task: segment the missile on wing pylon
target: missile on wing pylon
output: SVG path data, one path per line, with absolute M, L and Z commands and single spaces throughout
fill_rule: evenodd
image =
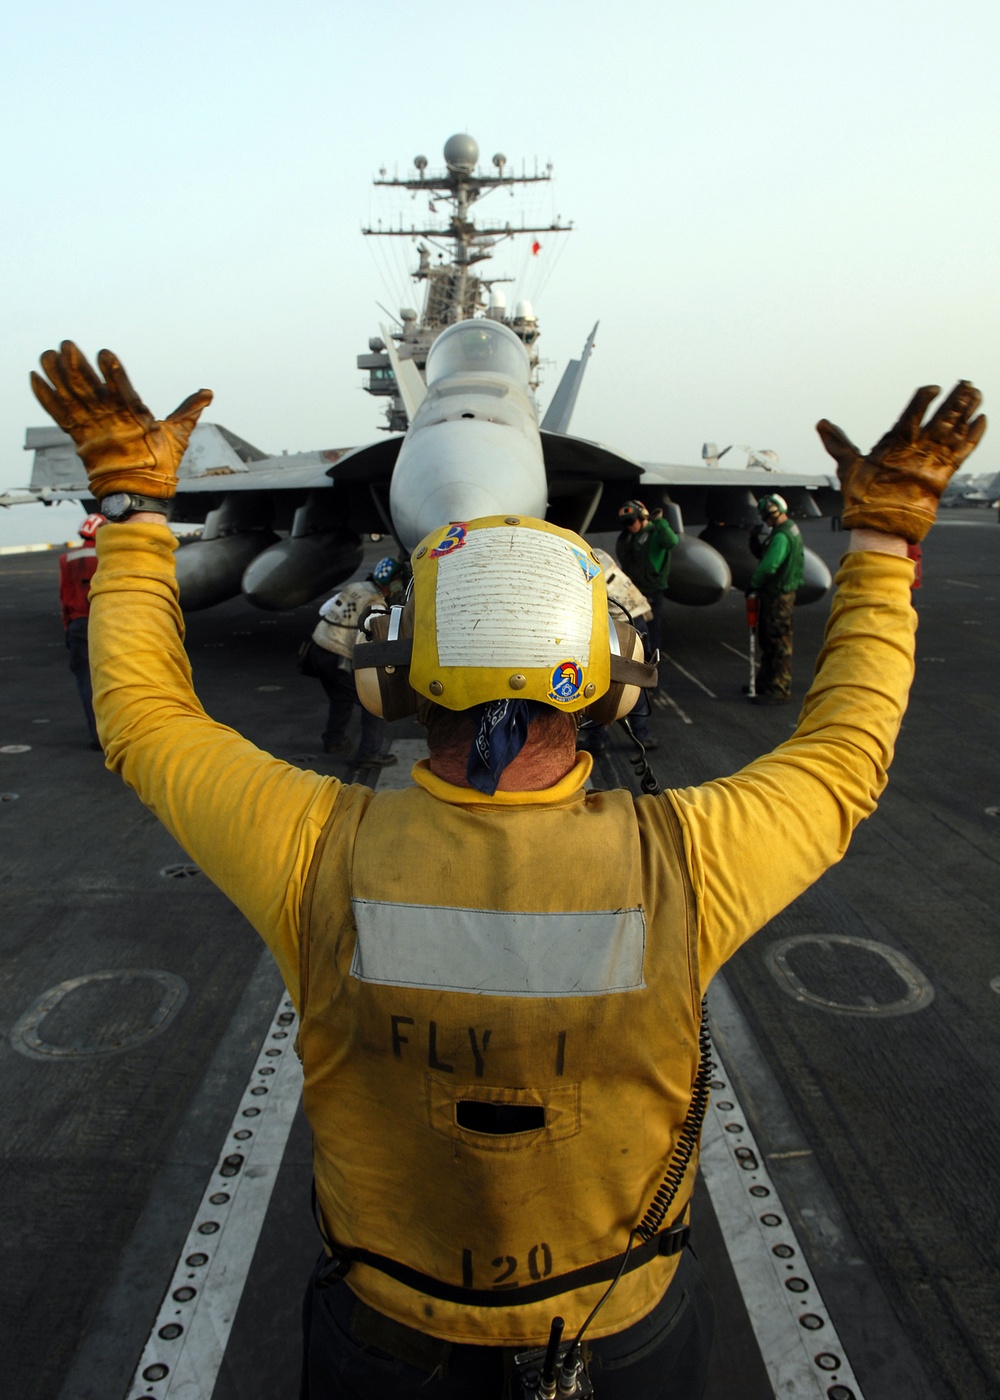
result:
M 239 595 L 244 572 L 254 558 L 278 540 L 278 536 L 258 518 L 259 508 L 247 499 L 235 494 L 224 498 L 222 504 L 207 514 L 200 539 L 181 548 L 175 558 L 181 608 L 187 612 L 210 607 Z
M 208 540 L 200 540 L 181 548 L 177 553 L 176 567 L 181 607 L 186 613 L 210 607 L 240 594 L 242 578 L 249 563 L 278 538 L 271 530 L 260 530 L 235 533 Z
M 242 579 L 242 591 L 248 602 L 261 609 L 284 610 L 301 606 L 345 580 L 359 567 L 363 556 L 362 540 L 343 517 L 342 509 L 330 491 L 313 490 L 295 511 L 290 534 L 257 555 L 247 567 Z
M 360 537 L 337 518 L 331 492 L 309 492 L 305 503 L 296 510 L 290 535 L 282 540 L 270 526 L 271 503 L 255 499 L 251 493 L 226 495 L 222 505 L 208 514 L 202 538 L 178 551 L 177 568 L 181 607 L 188 612 L 208 607 L 243 593 L 248 602 L 264 610 L 285 610 L 300 606 L 349 578 L 362 562 L 363 549 Z
M 441 525 L 500 513 L 545 517 L 548 491 L 537 417 L 529 389 L 529 358 L 519 338 L 502 323 L 480 318 L 451 325 L 438 336 L 428 355 L 426 367 L 427 391 L 408 428 L 395 465 L 390 490 L 390 511 L 402 547 L 411 551 L 426 534 Z
M 301 606 L 350 577 L 362 563 L 363 546 L 359 536 L 341 529 L 321 531 L 307 535 L 280 540 L 254 558 L 243 575 L 242 590 L 248 602 L 264 610 L 286 610 Z
M 703 540 L 680 533 L 678 543 L 672 551 L 668 584 L 665 595 L 670 601 L 688 606 L 706 606 L 718 602 L 729 590 L 732 580 L 728 561 L 714 548 Z
M 700 532 L 699 539 L 719 554 L 727 563 L 731 572 L 733 585 L 742 590 L 747 587 L 758 562 L 750 548 L 747 530 L 739 525 L 712 523 Z M 818 601 L 829 591 L 832 581 L 830 571 L 821 558 L 806 547 L 803 562 L 803 581 L 796 593 L 796 606 Z

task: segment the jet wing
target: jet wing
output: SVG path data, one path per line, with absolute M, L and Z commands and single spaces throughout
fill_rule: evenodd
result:
M 395 534 L 389 495 L 398 456 L 410 434 L 389 436 L 357 447 L 270 456 L 219 424 L 200 423 L 180 464 L 174 520 L 203 525 L 201 541 L 182 550 L 177 563 L 185 608 L 207 606 L 240 592 L 261 608 L 295 607 L 333 586 L 358 566 L 362 536 Z M 677 551 L 670 592 L 679 602 L 712 603 L 753 565 L 745 532 L 756 519 L 756 497 L 779 490 L 796 516 L 839 512 L 840 498 L 835 477 L 773 471 L 639 462 L 602 444 L 544 426 L 540 432 L 545 512 L 549 520 L 581 533 L 618 530 L 617 511 L 624 500 L 639 497 L 652 509 L 662 508 L 679 533 L 704 526 L 701 540 L 688 533 Z M 0 497 L 0 505 L 35 500 L 90 500 L 87 479 L 69 436 L 54 427 L 28 429 L 26 447 L 35 453 L 30 490 Z M 579 361 L 567 373 L 545 422 L 567 422 L 593 341 L 593 332 Z M 813 596 L 819 596 L 826 584 L 819 578 Z
M 186 497 L 216 497 L 233 492 L 305 491 L 332 487 L 331 467 L 353 449 L 336 449 L 270 456 L 220 424 L 198 423 L 179 467 L 178 495 Z M 12 494 L 11 504 L 31 501 L 90 498 L 90 491 L 83 465 L 68 434 L 55 427 L 27 428 L 25 448 L 35 453 L 29 490 Z
M 710 467 L 703 465 L 685 465 L 642 462 L 642 480 L 656 486 L 745 487 L 755 490 L 783 492 L 785 488 L 801 488 L 809 490 L 832 488 L 840 492 L 836 475 L 798 473 L 749 467 Z

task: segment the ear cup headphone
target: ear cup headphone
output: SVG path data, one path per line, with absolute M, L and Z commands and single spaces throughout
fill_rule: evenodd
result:
M 409 670 L 412 653 L 413 619 L 412 594 L 403 605 L 393 605 L 387 610 L 372 610 L 363 621 L 353 655 L 355 683 L 359 699 L 366 710 L 388 721 L 406 718 L 416 713 L 420 696 L 409 685 Z M 609 614 L 611 681 L 609 689 L 579 713 L 597 724 L 606 725 L 625 717 L 635 706 L 641 689 L 655 688 L 657 680 L 656 664 L 645 660 L 642 639 L 632 625 Z
M 597 725 L 609 725 L 628 715 L 637 703 L 641 689 L 655 686 L 657 678 L 656 667 L 645 661 L 642 639 L 633 626 L 609 613 L 609 637 L 611 648 L 611 683 L 608 690 L 583 711 L 587 718 Z
M 371 713 L 388 721 L 409 717 L 416 712 L 419 697 L 409 684 L 409 668 L 412 651 L 413 603 L 411 595 L 404 604 L 370 612 L 362 622 L 353 655 L 355 685 L 360 702 Z

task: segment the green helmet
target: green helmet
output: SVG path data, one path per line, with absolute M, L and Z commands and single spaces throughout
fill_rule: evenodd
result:
M 762 517 L 780 514 L 787 514 L 788 510 L 787 504 L 783 497 L 775 492 L 764 496 L 758 501 L 758 510 Z
M 618 518 L 623 526 L 628 526 L 638 520 L 643 521 L 649 519 L 649 512 L 646 506 L 640 500 L 628 500 L 618 510 Z

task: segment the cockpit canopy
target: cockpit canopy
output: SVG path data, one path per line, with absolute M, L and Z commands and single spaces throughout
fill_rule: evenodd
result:
M 429 388 L 442 379 L 458 374 L 498 373 L 507 376 L 526 389 L 529 382 L 530 368 L 527 352 L 518 337 L 503 324 L 480 318 L 455 323 L 440 334 L 429 351 L 426 366 L 426 381 Z

